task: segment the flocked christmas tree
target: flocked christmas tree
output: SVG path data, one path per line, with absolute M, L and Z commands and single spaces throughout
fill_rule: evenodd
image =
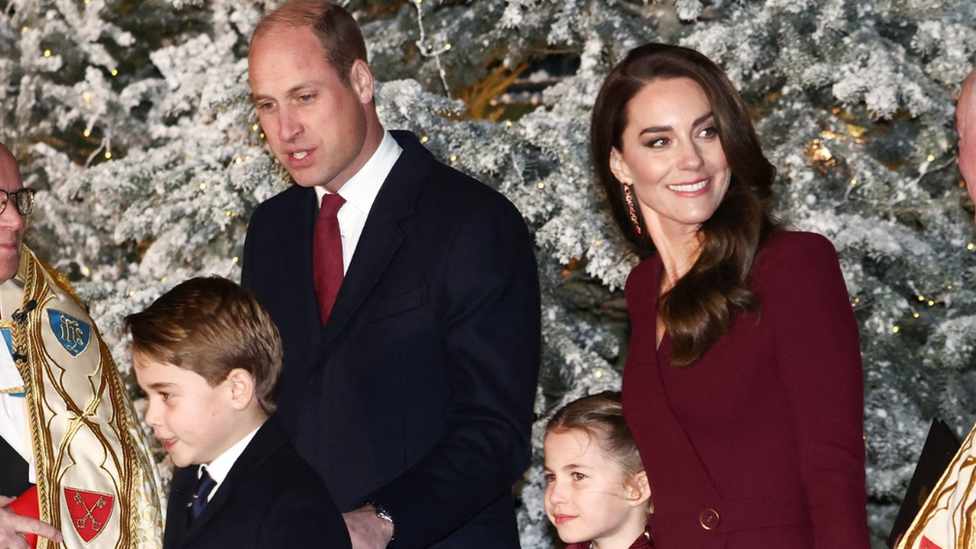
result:
M 972 211 L 955 166 L 954 93 L 976 61 L 976 5 L 970 0 L 668 0 L 350 1 L 347 6 L 363 25 L 379 90 L 378 103 L 385 126 L 415 131 L 437 157 L 501 190 L 520 208 L 536 237 L 544 306 L 544 356 L 537 403 L 540 426 L 552 408 L 584 394 L 619 386 L 628 333 L 621 288 L 636 258 L 618 236 L 592 180 L 586 147 L 591 106 L 605 74 L 630 48 L 648 41 L 678 43 L 699 49 L 723 66 L 751 105 L 767 155 L 779 169 L 777 214 L 799 229 L 822 232 L 837 246 L 860 327 L 866 379 L 865 429 L 872 531 L 877 543 L 886 536 L 932 416 L 942 416 L 963 435 L 976 419 L 976 277 Z M 189 275 L 215 273 L 236 278 L 247 219 L 255 206 L 285 186 L 284 173 L 267 152 L 250 103 L 246 62 L 248 36 L 259 17 L 279 3 L 248 0 L 6 0 L 0 32 L 0 136 L 21 160 L 26 184 L 41 191 L 27 242 L 74 279 L 104 333 L 117 337 L 121 319 Z M 535 460 L 519 490 L 523 547 L 551 547 L 555 540 L 543 515 L 538 428 Z M 121 368 L 129 368 L 124 342 L 115 351 Z

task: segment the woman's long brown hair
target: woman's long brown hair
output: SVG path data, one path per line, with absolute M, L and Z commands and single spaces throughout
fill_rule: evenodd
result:
M 771 187 L 775 176 L 775 168 L 765 157 L 744 101 L 720 67 L 699 52 L 683 47 L 652 43 L 634 49 L 609 74 L 602 87 L 593 110 L 591 126 L 591 154 L 597 178 L 605 191 L 615 220 L 627 239 L 636 245 L 642 259 L 652 255 L 655 247 L 646 230 L 638 234 L 631 220 L 621 183 L 610 170 L 611 149 L 622 150 L 621 136 L 627 125 L 627 109 L 632 98 L 649 82 L 660 79 L 689 78 L 702 88 L 711 106 L 721 144 L 732 173 L 726 195 L 714 214 L 699 229 L 701 252 L 691 269 L 659 299 L 657 309 L 672 340 L 671 363 L 684 367 L 698 360 L 729 329 L 733 312 L 760 313 L 759 297 L 748 288 L 747 280 L 761 240 L 777 225 L 770 212 L 773 198 Z M 638 221 L 644 226 L 641 212 L 637 208 Z

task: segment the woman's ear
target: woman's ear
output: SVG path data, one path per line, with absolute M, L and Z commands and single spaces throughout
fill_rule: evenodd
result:
M 633 179 L 631 176 L 629 168 L 623 159 L 621 154 L 615 147 L 611 150 L 609 166 L 611 171 L 618 181 L 625 185 L 633 184 Z
M 630 505 L 633 507 L 641 506 L 648 502 L 651 496 L 647 475 L 645 471 L 641 471 L 632 477 L 627 487 L 631 490 L 630 495 Z M 650 511 L 653 512 L 653 504 L 650 504 Z

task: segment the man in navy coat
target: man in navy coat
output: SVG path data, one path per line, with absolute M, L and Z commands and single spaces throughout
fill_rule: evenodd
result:
M 530 237 L 520 213 L 499 193 L 437 161 L 410 132 L 385 132 L 378 119 L 373 99 L 374 85 L 362 36 L 352 16 L 336 5 L 312 0 L 297 0 L 281 6 L 259 24 L 252 38 L 248 67 L 254 102 L 271 150 L 297 184 L 262 204 L 250 219 L 241 282 L 260 297 L 280 329 L 286 354 L 277 399 L 280 417 L 300 454 L 321 475 L 343 513 L 355 548 L 383 548 L 392 540 L 395 548 L 516 548 L 518 539 L 511 488 L 527 466 L 540 347 L 540 309 L 537 270 Z

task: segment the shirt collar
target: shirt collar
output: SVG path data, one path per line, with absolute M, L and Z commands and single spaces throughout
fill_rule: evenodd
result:
M 201 465 L 198 469 L 198 479 L 204 467 L 208 471 L 210 475 L 219 486 L 226 478 L 234 464 L 238 459 L 260 428 L 259 426 L 223 453 L 208 464 Z
M 385 180 L 390 173 L 402 150 L 400 146 L 388 131 L 384 131 L 382 140 L 375 152 L 361 169 L 341 187 L 338 193 L 341 197 L 361 211 L 369 212 L 374 201 Z M 321 204 L 323 196 L 329 192 L 323 185 L 314 186 L 318 203 Z

